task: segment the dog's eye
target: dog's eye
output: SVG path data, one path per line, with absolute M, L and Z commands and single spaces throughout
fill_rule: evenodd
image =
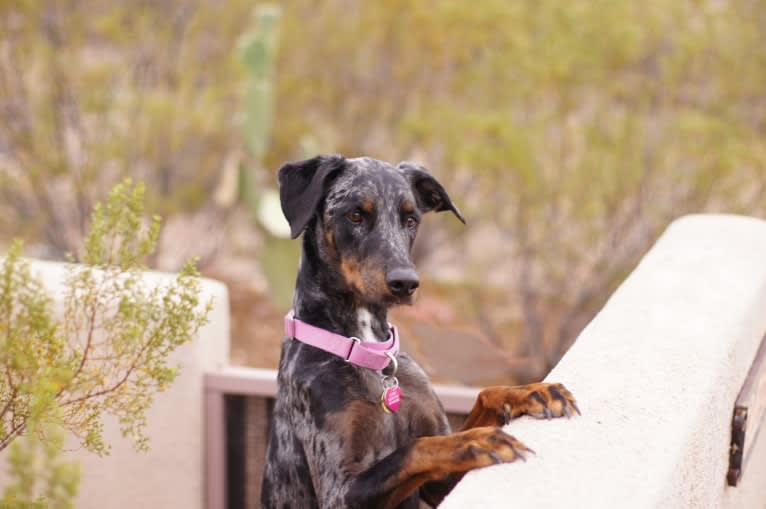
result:
M 418 222 L 416 218 L 412 216 L 408 216 L 405 222 L 405 225 L 408 229 L 413 230 L 417 228 L 418 224 Z
M 363 217 L 362 213 L 358 210 L 353 211 L 346 214 L 347 219 L 353 223 L 358 224 L 362 222 L 363 221 Z

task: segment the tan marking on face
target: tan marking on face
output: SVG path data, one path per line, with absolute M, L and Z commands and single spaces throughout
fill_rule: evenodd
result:
M 364 282 L 358 262 L 353 259 L 342 257 L 340 266 L 341 272 L 347 284 L 353 288 L 360 292 L 364 292 Z
M 368 287 L 374 289 L 379 295 L 384 295 L 389 293 L 388 285 L 386 281 L 386 277 L 384 271 L 380 270 L 376 270 L 373 272 L 371 272 Z
M 335 248 L 334 235 L 333 229 L 331 227 L 326 225 L 325 228 L 325 239 L 327 243 L 327 244 L 332 252 L 335 252 Z
M 373 212 L 375 208 L 375 203 L 372 199 L 366 198 L 362 201 L 360 208 L 368 214 Z
M 409 200 L 405 200 L 402 204 L 401 209 L 402 207 L 402 211 L 408 214 L 414 212 L 415 208 L 415 206 L 413 202 Z

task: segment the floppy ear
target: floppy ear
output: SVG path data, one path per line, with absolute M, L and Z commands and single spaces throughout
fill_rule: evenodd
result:
M 306 227 L 314 215 L 320 202 L 325 195 L 326 183 L 344 167 L 345 158 L 335 155 L 321 155 L 310 159 L 296 162 L 287 163 L 281 167 L 278 173 L 278 178 L 280 186 L 280 199 L 283 212 L 291 228 L 291 238 L 296 239 Z
M 458 208 L 453 203 L 442 185 L 421 166 L 410 162 L 402 162 L 398 166 L 410 183 L 417 202 L 418 207 L 424 212 L 433 211 L 437 212 L 449 210 L 453 212 L 460 221 L 465 225 L 465 220 Z

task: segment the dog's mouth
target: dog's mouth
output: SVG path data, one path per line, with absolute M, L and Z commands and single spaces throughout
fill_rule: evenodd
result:
M 388 294 L 385 299 L 385 301 L 388 306 L 409 305 L 413 305 L 415 298 L 415 293 L 405 296 L 396 296 L 392 294 Z

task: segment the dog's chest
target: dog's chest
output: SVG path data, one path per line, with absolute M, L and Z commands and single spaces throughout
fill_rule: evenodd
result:
M 326 429 L 332 429 L 336 442 L 342 450 L 342 457 L 349 459 L 344 468 L 351 472 L 361 472 L 397 449 L 409 444 L 418 437 L 445 434 L 449 432 L 449 427 L 441 405 L 431 389 L 425 374 L 408 356 L 400 356 L 399 370 L 397 374 L 402 392 L 401 404 L 397 412 L 386 412 L 380 400 L 384 385 L 378 372 L 356 370 L 357 377 L 354 381 L 351 390 L 347 390 L 345 403 L 330 414 L 324 422 Z
M 421 368 L 405 353 L 400 360 L 400 369 L 397 377 L 402 391 L 401 404 L 395 420 L 398 428 L 407 426 L 407 435 L 411 438 L 422 436 L 448 433 L 449 429 L 442 405 L 431 388 L 428 378 Z
M 350 439 L 352 434 L 367 437 L 374 442 L 400 446 L 420 436 L 449 433 L 448 422 L 442 406 L 432 389 L 427 376 L 420 366 L 406 352 L 398 355 L 398 370 L 396 374 L 401 392 L 401 404 L 396 412 L 387 412 L 381 400 L 386 386 L 383 374 L 369 369 L 355 367 L 334 357 L 296 343 L 287 343 L 280 374 L 288 392 L 294 392 L 296 400 L 305 395 L 307 405 L 303 407 L 310 417 L 310 421 L 322 427 L 325 419 L 330 419 L 343 428 Z

